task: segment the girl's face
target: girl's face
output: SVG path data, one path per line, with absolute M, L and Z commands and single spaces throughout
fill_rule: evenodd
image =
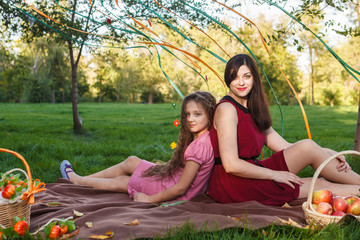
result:
M 250 70 L 246 65 L 242 65 L 239 69 L 237 75 L 237 77 L 231 82 L 229 87 L 230 91 L 229 95 L 232 97 L 245 107 L 247 107 L 247 102 L 248 96 L 251 91 L 253 87 L 254 79 L 253 81 L 253 76 Z
M 207 114 L 202 105 L 194 101 L 190 101 L 186 104 L 185 108 L 185 112 L 187 119 L 187 123 L 191 132 L 194 134 L 194 139 L 195 139 L 205 132 L 206 132 L 209 125 L 209 119 Z

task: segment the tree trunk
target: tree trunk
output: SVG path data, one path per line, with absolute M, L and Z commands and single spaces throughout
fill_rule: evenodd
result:
M 359 94 L 358 110 L 358 114 L 356 128 L 354 144 L 354 150 L 356 151 L 360 151 L 360 96 Z M 360 12 L 359 5 L 360 1 L 358 0 L 357 1 L 355 5 L 355 11 L 357 15 L 358 19 L 359 27 L 360 25 Z
M 55 104 L 56 102 L 55 94 L 55 90 L 53 89 L 51 90 L 52 94 L 52 101 L 51 99 L 52 104 Z
M 72 40 L 69 39 L 68 42 L 70 57 L 72 72 L 72 102 L 73 118 L 73 122 L 74 124 L 73 129 L 75 133 L 80 133 L 82 129 L 82 120 L 79 116 L 78 111 L 78 107 L 77 80 L 77 71 L 78 63 L 79 63 L 82 52 L 82 50 L 87 39 L 87 35 L 86 35 L 81 39 L 83 40 L 80 46 L 78 54 L 76 60 L 75 59 L 73 49 L 73 45 Z M 74 0 L 73 5 L 71 21 L 72 25 L 74 25 L 75 21 L 75 16 L 77 5 L 77 0 Z M 91 5 L 87 20 L 85 26 L 85 32 L 88 31 L 90 17 L 92 12 L 93 6 L 94 5 Z
M 356 128 L 354 144 L 354 150 L 356 151 L 360 151 L 360 95 L 359 97 L 359 101 L 358 106 L 359 104 L 358 110 L 358 114 Z
M 360 5 L 360 0 L 357 0 L 356 3 L 351 1 L 349 2 L 354 5 L 354 9 L 357 16 L 358 22 L 360 27 L 360 10 L 359 3 Z
M 81 131 L 82 127 L 82 122 L 78 114 L 78 109 L 77 102 L 78 104 L 77 87 L 77 62 L 75 62 L 73 50 L 73 46 L 71 40 L 68 40 L 69 49 L 70 55 L 71 64 L 72 74 L 72 100 L 73 120 L 73 131 L 77 133 Z
M 310 63 L 310 77 L 309 81 L 310 81 L 309 85 L 310 91 L 310 105 L 314 105 L 315 104 L 314 97 L 314 71 L 313 58 L 313 54 L 311 45 L 310 40 L 308 43 L 309 47 Z
M 149 91 L 148 100 L 148 104 L 152 104 L 153 102 L 153 91 L 151 90 Z

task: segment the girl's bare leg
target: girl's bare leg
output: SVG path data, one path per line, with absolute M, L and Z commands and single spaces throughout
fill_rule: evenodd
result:
M 303 140 L 294 144 L 290 147 L 284 150 L 284 157 L 290 172 L 297 174 L 303 169 L 309 165 L 314 169 L 318 168 L 324 160 L 331 156 L 330 154 L 314 142 L 311 140 Z M 340 171 L 336 168 L 339 163 L 339 160 L 335 159 L 327 164 L 321 172 L 320 175 L 328 180 L 328 181 L 345 184 L 360 185 L 360 175 L 355 172 L 351 170 L 347 171 Z
M 122 162 L 106 169 L 97 173 L 87 176 L 80 176 L 73 172 L 68 172 L 69 180 L 72 182 L 79 185 L 88 186 L 97 189 L 116 191 L 123 192 L 127 192 L 128 188 L 128 183 L 131 175 L 139 164 L 141 160 L 138 157 L 132 156 Z
M 334 183 L 330 182 L 325 179 L 318 178 L 315 183 L 314 190 L 315 191 L 323 189 L 329 189 L 334 195 L 346 197 L 352 195 L 358 195 L 359 193 L 359 185 L 342 184 Z M 304 184 L 300 186 L 300 189 L 299 198 L 308 197 L 309 192 L 312 179 L 313 178 L 302 178 Z
M 128 184 L 130 177 L 131 176 L 120 176 L 112 178 L 92 178 L 87 176 L 85 177 L 80 176 L 75 173 L 71 173 L 73 174 L 73 177 L 69 180 L 72 182 L 78 185 L 86 186 L 91 187 L 97 189 L 113 191 L 122 192 L 128 192 Z
M 98 178 L 113 178 L 119 176 L 127 175 L 127 176 L 131 175 L 139 164 L 141 160 L 141 159 L 135 156 L 131 156 L 129 157 L 123 161 L 113 166 L 101 171 L 87 176 L 87 177 Z

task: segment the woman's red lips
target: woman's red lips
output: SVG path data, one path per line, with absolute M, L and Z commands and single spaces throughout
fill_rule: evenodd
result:
M 242 88 L 238 88 L 239 91 L 243 91 L 247 89 L 248 88 L 244 87 Z

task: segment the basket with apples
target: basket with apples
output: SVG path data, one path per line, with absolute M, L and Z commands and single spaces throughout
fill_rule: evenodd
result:
M 33 194 L 40 192 L 45 190 L 45 184 L 41 182 L 37 179 L 33 181 L 32 178 L 29 165 L 23 157 L 19 154 L 13 151 L 4 148 L 0 148 L 0 152 L 10 153 L 20 159 L 23 163 L 25 167 L 26 171 L 19 168 L 13 169 L 1 175 L 0 180 L 0 193 L 1 191 L 0 200 L 0 226 L 6 228 L 15 226 L 14 217 L 24 218 L 26 222 L 30 222 L 30 204 L 34 204 L 34 198 Z M 15 172 L 21 172 L 27 179 L 23 181 L 20 177 L 20 174 L 12 174 Z
M 320 190 L 314 192 L 314 186 L 317 179 L 320 173 L 325 166 L 331 161 L 341 155 L 351 154 L 360 155 L 360 152 L 350 150 L 346 151 L 340 152 L 330 157 L 323 162 L 318 168 L 315 172 L 311 183 L 308 196 L 307 201 L 303 203 L 302 207 L 304 211 L 307 224 L 319 224 L 324 226 L 330 223 L 334 223 L 338 222 L 341 218 L 347 214 L 351 214 L 360 221 L 360 198 L 356 196 L 333 196 L 333 194 L 330 190 L 326 189 Z

